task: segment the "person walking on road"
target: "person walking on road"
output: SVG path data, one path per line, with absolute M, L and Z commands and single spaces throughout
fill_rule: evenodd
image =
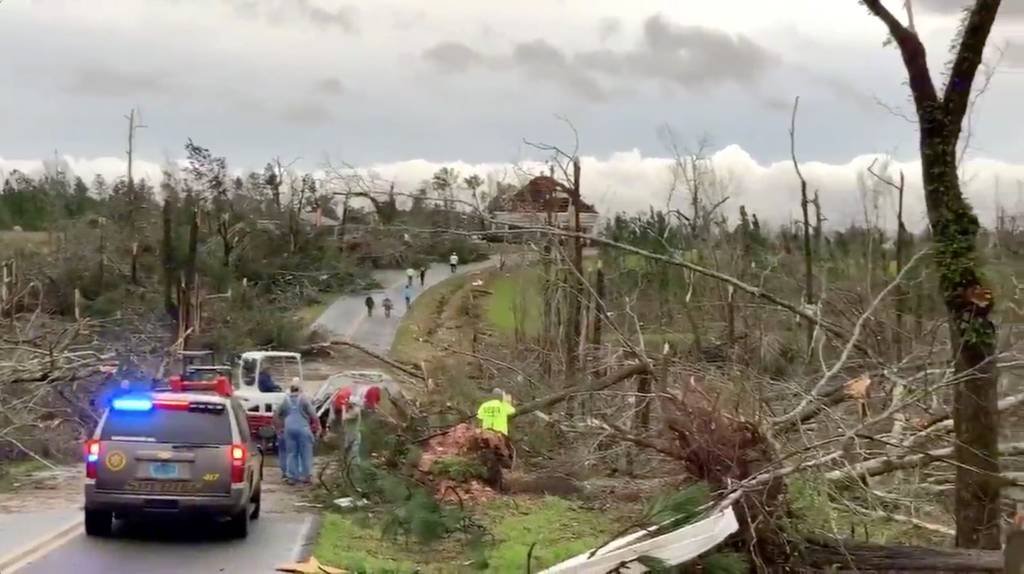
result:
M 452 274 L 456 273 L 459 262 L 459 258 L 456 252 L 452 252 L 449 258 L 449 261 Z
M 393 303 L 389 297 L 385 296 L 382 302 L 382 306 L 384 310 L 385 317 L 389 319 L 391 315 L 391 311 L 393 307 Z
M 413 284 L 414 278 L 416 274 L 416 270 L 412 267 L 410 267 L 406 270 L 407 280 L 407 284 L 410 288 Z
M 427 271 L 427 269 L 426 265 L 424 265 L 420 267 L 419 271 L 420 287 L 424 287 L 425 283 L 425 279 Z
M 411 286 L 408 285 L 403 288 L 403 294 L 405 301 L 406 305 L 406 309 L 409 309 L 411 305 L 412 293 Z
M 372 314 L 375 304 L 375 302 L 372 295 L 368 295 L 365 300 L 364 303 L 367 309 L 367 316 L 372 318 Z
M 293 378 L 289 393 L 275 411 L 275 424 L 284 430 L 287 458 L 286 467 L 286 482 L 290 484 L 297 482 L 310 485 L 313 459 L 313 446 L 315 435 L 320 433 L 320 422 L 309 399 L 302 393 L 298 378 Z

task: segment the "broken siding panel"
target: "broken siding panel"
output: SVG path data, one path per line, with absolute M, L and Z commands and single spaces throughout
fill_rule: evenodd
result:
M 647 572 L 647 568 L 633 561 L 642 556 L 653 556 L 672 566 L 687 563 L 715 547 L 739 528 L 733 509 L 730 507 L 709 517 L 675 531 L 650 539 L 645 539 L 648 533 L 643 531 L 615 540 L 599 550 L 591 559 L 589 551 L 545 570 L 540 574 L 604 574 L 625 564 L 618 572 L 629 573 Z

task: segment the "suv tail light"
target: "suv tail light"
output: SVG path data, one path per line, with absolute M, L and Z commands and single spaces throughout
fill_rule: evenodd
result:
M 84 451 L 86 462 L 86 477 L 90 479 L 95 479 L 97 476 L 97 467 L 100 449 L 100 441 L 93 439 L 85 442 L 84 445 Z
M 231 470 L 231 481 L 235 484 L 245 482 L 245 472 L 246 466 L 247 450 L 244 445 L 237 444 L 230 446 Z

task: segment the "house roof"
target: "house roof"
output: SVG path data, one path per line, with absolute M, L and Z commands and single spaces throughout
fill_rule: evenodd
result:
M 523 188 L 504 199 L 501 203 L 499 211 L 547 212 L 550 207 L 551 212 L 560 213 L 568 212 L 571 202 L 568 196 L 571 189 L 552 177 L 543 175 L 532 178 Z M 580 213 L 596 213 L 596 208 L 581 200 Z

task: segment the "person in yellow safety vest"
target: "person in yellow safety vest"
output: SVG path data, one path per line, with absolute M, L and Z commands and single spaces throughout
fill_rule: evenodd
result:
M 502 390 L 497 388 L 492 391 L 493 398 L 481 404 L 478 409 L 477 416 L 483 429 L 492 430 L 507 436 L 509 431 L 508 426 L 508 417 L 515 414 L 516 410 L 510 403 L 509 399 Z

